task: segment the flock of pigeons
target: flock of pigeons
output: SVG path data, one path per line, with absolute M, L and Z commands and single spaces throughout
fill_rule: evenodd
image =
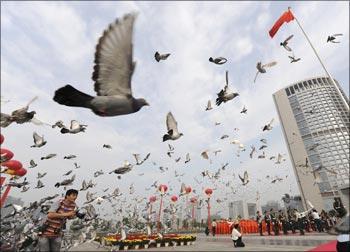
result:
M 133 61 L 133 51 L 132 34 L 136 14 L 128 14 L 109 25 L 100 38 L 96 47 L 95 58 L 92 77 L 96 96 L 86 94 L 76 89 L 72 85 L 67 85 L 56 90 L 53 100 L 58 103 L 66 106 L 87 108 L 99 116 L 116 116 L 134 113 L 150 104 L 143 98 L 134 98 L 131 87 L 131 79 L 137 63 Z M 123 227 L 122 234 L 136 226 L 138 222 L 147 222 L 156 212 L 149 212 L 150 202 L 146 203 L 145 209 L 140 210 L 138 206 L 148 201 L 147 198 L 135 195 L 134 182 L 129 187 L 129 194 L 123 194 L 118 187 L 111 193 L 107 193 L 109 188 L 104 189 L 102 194 L 98 195 L 87 190 L 95 187 L 97 183 L 92 179 L 88 181 L 84 180 L 79 191 L 86 191 L 86 199 L 81 210 L 87 212 L 84 221 L 77 221 L 72 228 L 80 235 L 77 240 L 65 241 L 66 249 L 84 242 L 91 242 L 96 235 L 97 228 L 105 225 L 106 221 L 95 208 L 105 202 L 109 202 L 116 215 L 128 216 L 130 220 L 129 227 Z M 22 249 L 35 247 L 37 243 L 37 225 L 47 212 L 52 201 L 60 195 L 56 194 L 31 203 L 26 208 L 15 204 L 5 205 L 13 210 L 10 214 L 2 218 L 1 238 L 3 245 L 7 242 Z M 36 111 L 28 111 L 31 103 L 38 98 L 34 97 L 25 107 L 13 111 L 10 115 L 1 113 L 0 127 L 8 127 L 14 122 L 19 124 L 31 122 L 37 125 L 50 125 L 53 129 L 58 128 L 61 134 L 77 134 L 85 132 L 88 126 L 73 119 L 68 127 L 61 120 L 52 125 L 41 121 L 35 117 Z M 237 192 L 237 183 L 232 182 L 236 175 L 228 167 L 229 163 L 224 163 L 215 173 L 204 169 L 194 180 L 199 188 L 206 179 L 214 186 L 213 190 L 217 190 L 221 185 L 228 189 L 225 197 L 216 199 L 216 204 L 223 204 Z M 122 166 L 107 173 L 116 174 L 119 180 L 122 176 L 132 171 L 135 166 L 140 166 L 150 158 L 151 152 L 142 157 L 138 154 L 132 154 L 136 162 L 132 163 L 125 161 Z M 168 112 L 166 116 L 166 123 L 167 131 L 163 136 L 163 141 L 176 141 L 185 134 L 178 131 L 178 124 L 172 113 Z M 229 90 L 228 71 L 226 71 L 226 84 L 217 94 L 215 104 L 219 106 L 236 98 L 240 95 Z M 285 159 L 284 154 L 279 153 L 275 156 L 267 157 L 264 149 L 268 148 L 267 139 L 260 139 L 259 144 L 257 159 L 268 159 L 277 164 L 281 164 Z M 74 168 L 64 173 L 62 181 L 58 181 L 54 186 L 58 188 L 72 186 L 76 177 L 73 171 L 81 167 L 75 161 Z M 20 182 L 15 176 L 7 185 L 19 188 L 25 193 L 29 190 L 27 178 Z M 183 199 L 186 194 L 186 186 L 182 181 L 185 173 L 180 174 L 175 169 L 173 178 L 182 184 L 178 193 Z M 47 144 L 46 139 L 34 131 L 32 148 L 41 148 Z M 254 81 L 255 83 L 259 73 L 266 73 L 267 68 L 275 66 L 277 62 L 273 61 L 266 64 L 258 62 L 256 66 L 257 71 Z M 213 151 L 205 150 L 199 155 L 204 159 L 212 163 L 212 157 L 216 157 L 222 150 L 218 149 Z M 238 175 L 242 187 L 248 191 L 250 179 L 248 172 L 244 171 L 243 175 Z M 237 157 L 247 150 L 243 143 L 236 139 L 228 143 L 237 146 Z M 220 65 L 226 64 L 227 59 L 223 57 L 210 57 L 209 62 Z M 169 59 L 170 53 L 162 54 L 156 52 L 154 57 L 157 62 Z M 46 187 L 41 180 L 47 173 L 38 173 L 36 189 Z M 174 214 L 179 210 L 172 204 L 164 208 L 164 213 Z M 293 34 L 280 44 L 289 52 L 293 52 L 289 44 Z M 170 173 L 169 168 L 152 161 L 153 166 L 158 166 L 160 173 Z M 272 184 L 283 181 L 283 177 L 270 177 L 269 175 L 265 177 Z M 172 158 L 175 154 L 175 148 L 168 143 L 167 157 Z M 328 37 L 327 42 L 340 43 L 335 39 L 342 34 L 335 34 Z M 203 206 L 207 199 L 197 195 L 198 208 Z M 271 131 L 273 119 L 262 127 L 262 131 Z M 256 146 L 251 146 L 249 156 L 252 160 L 257 152 Z M 145 191 L 158 188 L 160 182 L 154 181 Z M 93 175 L 95 179 L 100 176 L 106 175 L 103 170 L 96 170 Z M 54 153 L 41 157 L 41 160 L 54 158 L 58 155 Z M 184 157 L 184 165 L 191 161 L 190 152 Z M 209 111 L 213 109 L 210 99 L 204 111 Z M 29 168 L 33 169 L 39 165 L 31 159 Z M 292 63 L 300 61 L 294 54 L 290 58 Z M 67 155 L 63 159 L 75 159 L 76 155 Z M 112 150 L 112 145 L 104 144 L 103 148 Z M 229 136 L 225 134 L 218 141 L 225 141 Z M 245 114 L 249 110 L 244 106 L 240 113 Z M 175 163 L 181 162 L 181 156 L 174 158 Z M 256 192 L 256 200 L 259 200 L 261 192 Z M 173 186 L 166 195 L 173 193 Z M 185 213 L 189 214 L 187 206 Z M 147 233 L 151 232 L 147 226 Z M 192 193 L 197 193 L 195 188 Z M 215 125 L 221 125 L 218 121 Z M 262 182 L 261 178 L 256 182 Z

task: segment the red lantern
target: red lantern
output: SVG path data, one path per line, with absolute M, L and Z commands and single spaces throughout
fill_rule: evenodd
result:
M 27 173 L 27 170 L 24 168 L 22 168 L 20 169 L 14 172 L 16 173 L 14 175 L 22 177 L 23 176 Z
M 209 198 L 213 192 L 212 189 L 208 188 L 205 190 L 205 195 L 206 193 Z
M 175 203 L 178 199 L 179 198 L 175 195 L 171 197 L 171 201 Z
M 4 137 L 1 133 L 0 135 L 0 143 L 1 145 L 4 141 Z
M 190 192 L 192 191 L 191 187 L 186 187 L 185 192 L 186 190 L 186 194 L 192 193 Z
M 191 203 L 194 204 L 198 201 L 197 200 L 195 197 L 192 197 L 190 200 Z
M 4 166 L 11 170 L 15 170 L 15 171 L 20 169 L 22 168 L 22 164 L 19 161 L 15 160 L 11 160 L 1 163 L 1 166 Z
M 167 191 L 168 187 L 167 186 L 162 184 L 163 185 L 160 185 L 158 189 L 159 189 L 159 191 L 163 194 Z
M 156 196 L 151 196 L 149 199 L 150 202 L 152 203 L 156 201 Z
M 0 153 L 2 162 L 5 162 L 13 158 L 14 154 L 10 150 L 2 148 L 0 148 Z

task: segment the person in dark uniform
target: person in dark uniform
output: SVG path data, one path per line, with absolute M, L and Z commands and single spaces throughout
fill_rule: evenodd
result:
M 273 226 L 274 233 L 276 236 L 279 235 L 279 222 L 275 212 L 274 211 L 272 207 L 270 210 L 271 218 Z
M 266 224 L 266 228 L 269 236 L 270 234 L 271 236 L 271 228 L 270 230 L 271 222 L 271 216 L 269 211 L 266 212 L 265 210 L 264 215 L 265 213 L 264 219 Z
M 259 230 L 260 236 L 263 236 L 262 229 L 263 229 L 262 226 L 263 217 L 261 213 L 259 212 L 261 211 L 257 211 L 257 215 L 256 220 L 258 224 L 258 228 Z
M 285 215 L 280 209 L 279 214 L 279 216 L 278 217 L 281 224 L 282 222 L 282 229 L 284 234 L 287 235 L 288 235 L 288 229 L 287 220 Z

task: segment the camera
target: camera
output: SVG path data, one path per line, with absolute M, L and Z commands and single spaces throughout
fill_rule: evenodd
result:
M 80 219 L 84 219 L 84 218 L 86 214 L 87 213 L 82 213 L 78 211 L 76 211 L 76 217 Z

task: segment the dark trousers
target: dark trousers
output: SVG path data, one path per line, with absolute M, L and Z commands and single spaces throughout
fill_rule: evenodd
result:
M 305 234 L 304 229 L 304 220 L 303 219 L 299 219 L 298 222 L 298 226 L 300 233 L 300 235 L 304 235 Z
M 350 251 L 350 243 L 349 241 L 345 242 L 340 242 L 338 241 L 336 245 L 336 248 L 337 252 L 345 252 Z
M 263 236 L 263 232 L 262 229 L 263 231 L 262 223 L 258 223 L 258 227 L 260 235 Z
M 216 232 L 216 227 L 212 227 L 212 235 L 215 236 Z
M 286 221 L 282 221 L 282 226 L 283 232 L 286 236 L 288 234 L 287 223 Z
M 270 235 L 271 235 L 270 225 L 271 227 L 270 222 L 267 222 L 266 225 L 267 231 L 269 236 Z
M 245 247 L 245 245 L 242 241 L 242 237 L 240 237 L 236 240 L 233 240 L 234 246 L 235 247 Z
M 279 235 L 279 224 L 276 220 L 273 224 L 273 227 L 275 235 Z
M 322 232 L 322 228 L 323 230 L 322 225 L 322 221 L 319 219 L 315 219 L 314 221 L 316 225 L 316 227 L 318 231 L 318 232 Z

